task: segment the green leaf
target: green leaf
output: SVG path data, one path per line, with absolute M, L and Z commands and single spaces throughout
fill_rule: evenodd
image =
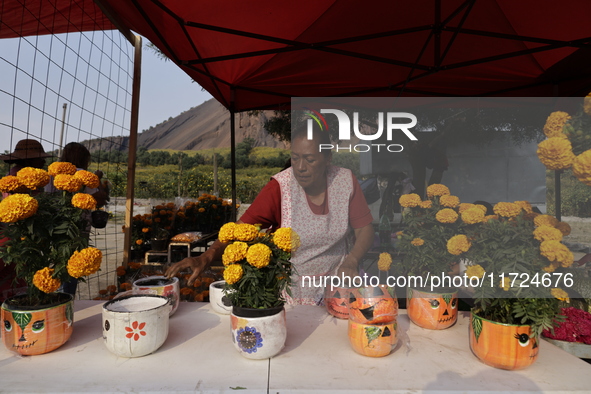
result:
M 13 312 L 12 315 L 14 320 L 20 327 L 23 331 L 28 324 L 31 320 L 32 318 L 32 314 L 30 313 L 23 313 Z
M 482 323 L 482 319 L 478 316 L 474 314 L 472 314 L 472 326 L 477 343 L 479 338 L 479 337 L 482 331 L 483 324 Z
M 442 294 L 442 298 L 446 303 L 447 304 L 449 305 L 453 297 L 453 295 L 451 294 Z
M 376 326 L 367 326 L 369 327 L 365 327 L 365 333 L 368 340 L 368 345 L 374 340 L 380 337 L 381 333 L 382 333 L 382 329 Z

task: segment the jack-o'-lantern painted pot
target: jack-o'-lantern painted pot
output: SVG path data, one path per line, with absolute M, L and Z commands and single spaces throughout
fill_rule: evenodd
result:
M 55 304 L 32 307 L 23 306 L 17 301 L 26 297 L 26 295 L 21 295 L 10 298 L 3 303 L 1 309 L 2 331 L 2 338 L 6 348 L 21 355 L 37 355 L 50 352 L 62 346 L 71 336 L 73 329 L 73 296 L 63 293 L 56 293 L 56 300 Z
M 398 301 L 394 293 L 394 289 L 383 285 L 372 287 L 368 287 L 356 289 L 352 289 L 350 293 L 349 304 L 349 319 L 362 324 L 379 324 L 390 323 L 396 320 L 398 313 Z
M 435 293 L 411 288 L 407 288 L 407 312 L 411 321 L 420 327 L 435 330 L 445 329 L 451 326 L 457 322 L 458 308 L 457 291 L 442 293 Z
M 325 292 L 325 296 L 324 300 L 327 311 L 331 315 L 341 319 L 349 319 L 349 301 L 351 297 L 351 288 L 340 287 L 336 287 L 332 288 L 329 286 L 327 286 Z
M 487 365 L 497 368 L 509 370 L 523 369 L 534 363 L 538 356 L 539 348 L 539 338 L 532 336 L 531 326 L 527 325 L 522 325 L 506 324 L 484 319 L 472 312 L 471 314 L 470 335 L 470 347 L 475 356 Z
M 358 323 L 349 318 L 348 327 L 348 334 L 351 345 L 354 351 L 362 355 L 372 357 L 381 357 L 386 356 L 392 352 L 396 346 L 397 342 L 397 324 L 396 320 L 383 324 L 373 324 L 373 325 Z

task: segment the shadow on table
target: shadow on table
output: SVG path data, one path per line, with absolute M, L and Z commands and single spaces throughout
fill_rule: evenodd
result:
M 168 337 L 158 352 L 162 352 L 170 350 L 182 345 L 204 332 L 220 326 L 221 316 L 207 308 L 208 303 L 192 303 L 192 308 L 183 308 L 182 302 L 174 315 L 170 317 Z
M 438 374 L 435 380 L 426 384 L 423 388 L 423 392 L 434 391 L 446 391 L 450 392 L 465 391 L 499 392 L 504 392 L 518 389 L 521 392 L 542 392 L 541 388 L 532 380 L 524 376 L 517 374 L 513 371 L 509 371 L 491 368 L 490 370 L 480 372 L 472 376 L 465 376 L 453 371 L 444 371 Z M 493 390 L 489 390 L 483 389 L 483 382 L 495 382 L 499 386 Z
M 298 308 L 286 307 L 286 312 L 287 328 L 288 332 L 285 347 L 282 351 L 282 354 L 288 353 L 301 345 L 318 327 L 322 323 L 333 318 L 326 311 L 325 307 L 314 307 Z

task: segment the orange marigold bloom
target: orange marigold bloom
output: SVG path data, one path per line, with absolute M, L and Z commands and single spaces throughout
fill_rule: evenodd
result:
M 7 223 L 12 223 L 31 217 L 36 213 L 39 205 L 37 200 L 28 194 L 14 194 L 7 197 L 0 202 L 0 222 Z
M 420 208 L 428 209 L 432 207 L 432 201 L 430 200 L 424 200 L 426 201 L 422 201 L 419 206 L 420 206 Z
M 0 192 L 5 193 L 12 193 L 24 189 L 25 187 L 20 181 L 18 177 L 10 175 L 8 175 L 0 179 Z
M 475 204 L 469 203 L 460 203 L 458 209 L 458 211 L 460 214 L 464 212 L 466 210 L 475 207 Z
M 442 223 L 454 223 L 456 222 L 458 218 L 458 213 L 453 210 L 449 208 L 445 208 L 437 212 L 436 216 L 436 220 Z
M 399 198 L 399 202 L 402 207 L 412 208 L 420 205 L 422 201 L 420 196 L 419 195 L 415 193 L 410 193 L 412 194 L 404 194 Z
M 382 271 L 388 271 L 391 265 L 392 261 L 392 257 L 389 253 L 385 252 L 381 253 L 380 253 L 377 265 L 379 270 Z
M 467 224 L 474 224 L 483 222 L 485 218 L 484 212 L 476 206 L 472 207 L 472 208 L 468 209 L 461 213 L 461 217 L 463 222 Z
M 412 245 L 417 246 L 421 246 L 426 242 L 423 239 L 419 238 L 414 238 L 411 242 Z
M 46 293 L 51 293 L 57 291 L 61 285 L 60 280 L 52 277 L 54 270 L 48 267 L 46 267 L 34 273 L 33 280 L 33 285 L 43 292 Z
M 521 209 L 525 211 L 525 213 L 532 213 L 533 211 L 533 209 L 531 205 L 528 201 L 516 201 L 513 203 L 517 205 L 522 208 Z
M 578 180 L 591 187 L 591 148 L 579 155 L 574 159 L 572 167 L 573 173 L 576 176 Z
M 574 257 L 571 251 L 563 244 L 559 241 L 553 240 L 549 240 L 547 241 L 543 241 L 540 245 L 540 253 L 550 261 L 560 263 L 563 267 L 567 267 L 571 266 L 574 260 Z
M 75 177 L 81 180 L 84 185 L 90 188 L 98 188 L 100 183 L 99 179 L 97 175 L 91 172 L 84 170 L 80 170 L 75 173 L 74 176 Z
M 535 239 L 541 242 L 551 240 L 558 241 L 562 241 L 563 235 L 561 231 L 553 227 L 547 225 L 543 225 L 536 228 L 533 233 Z
M 234 229 L 234 236 L 237 240 L 246 242 L 254 240 L 258 235 L 258 229 L 254 225 L 245 223 L 241 223 L 236 225 Z
M 563 132 L 563 128 L 566 123 L 571 117 L 568 113 L 561 111 L 556 111 L 551 113 L 548 117 L 543 129 L 544 133 L 548 138 L 555 137 L 564 138 L 568 138 Z
M 16 176 L 23 185 L 30 189 L 35 190 L 39 188 L 43 187 L 49 183 L 50 177 L 46 170 L 29 167 L 25 167 L 17 172 Z
M 71 163 L 67 162 L 54 162 L 48 166 L 48 171 L 49 175 L 54 176 L 61 174 L 73 175 L 76 173 L 77 169 L 75 165 Z
M 430 198 L 436 196 L 450 195 L 450 192 L 448 187 L 442 184 L 432 184 L 427 187 L 427 196 Z
M 100 250 L 93 247 L 89 247 L 79 251 L 75 251 L 68 261 L 67 266 L 68 272 L 72 277 L 77 278 L 95 273 L 99 270 L 102 260 L 102 253 Z
M 521 211 L 521 207 L 513 203 L 507 202 L 499 202 L 494 206 L 493 210 L 497 215 L 510 218 L 518 216 Z
M 95 210 L 97 203 L 93 196 L 89 194 L 85 193 L 76 193 L 72 198 L 71 202 L 74 207 L 87 210 Z
M 564 222 L 559 222 L 556 226 L 556 228 L 564 235 L 562 236 L 566 236 L 570 235 L 571 231 L 571 227 L 568 223 Z
M 554 170 L 560 170 L 570 168 L 573 163 L 575 156 L 573 152 L 571 143 L 568 139 L 556 137 L 553 137 L 538 143 L 537 155 L 541 162 L 545 165 L 547 169 Z
M 56 189 L 71 192 L 73 193 L 78 191 L 83 186 L 83 182 L 78 178 L 73 177 L 75 176 L 64 174 L 60 174 L 55 176 L 54 181 L 54 185 Z
M 439 200 L 441 205 L 445 207 L 452 208 L 456 207 L 460 204 L 460 200 L 457 196 L 449 195 L 442 195 Z
M 555 227 L 558 225 L 559 221 L 554 217 L 550 215 L 539 215 L 534 218 L 534 225 L 537 227 L 544 225 Z
M 218 239 L 220 242 L 227 243 L 234 240 L 235 239 L 234 235 L 234 231 L 237 225 L 233 222 L 231 222 L 224 224 L 220 229 L 220 230 L 218 234 Z
M 471 248 L 471 243 L 467 236 L 462 234 L 451 237 L 447 242 L 447 249 L 450 254 L 455 255 L 459 255 L 464 252 L 466 252 Z

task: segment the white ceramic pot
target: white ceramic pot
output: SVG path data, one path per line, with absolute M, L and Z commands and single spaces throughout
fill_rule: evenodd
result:
M 103 338 L 108 349 L 115 354 L 121 357 L 140 357 L 155 352 L 166 340 L 169 328 L 169 316 L 171 308 L 170 301 L 167 297 L 147 294 L 134 294 L 111 300 L 104 304 L 102 310 Z
M 249 359 L 266 359 L 277 355 L 284 347 L 287 334 L 286 325 L 285 308 L 283 306 L 265 310 L 232 307 L 231 320 L 232 337 L 235 348 L 239 351 L 242 356 Z M 245 316 L 254 312 L 254 314 L 267 312 L 270 315 L 258 317 Z
M 150 294 L 161 295 L 169 298 L 171 301 L 172 308 L 170 313 L 171 317 L 178 308 L 180 301 L 180 291 L 179 280 L 176 276 L 170 279 L 164 276 L 151 276 L 145 278 L 139 279 L 133 282 L 133 291 L 144 294 Z
M 232 305 L 230 299 L 224 294 L 223 289 L 226 282 L 223 280 L 219 280 L 221 281 L 216 281 L 210 284 L 209 290 L 209 294 L 210 304 L 214 312 L 221 314 L 228 315 L 232 312 Z

